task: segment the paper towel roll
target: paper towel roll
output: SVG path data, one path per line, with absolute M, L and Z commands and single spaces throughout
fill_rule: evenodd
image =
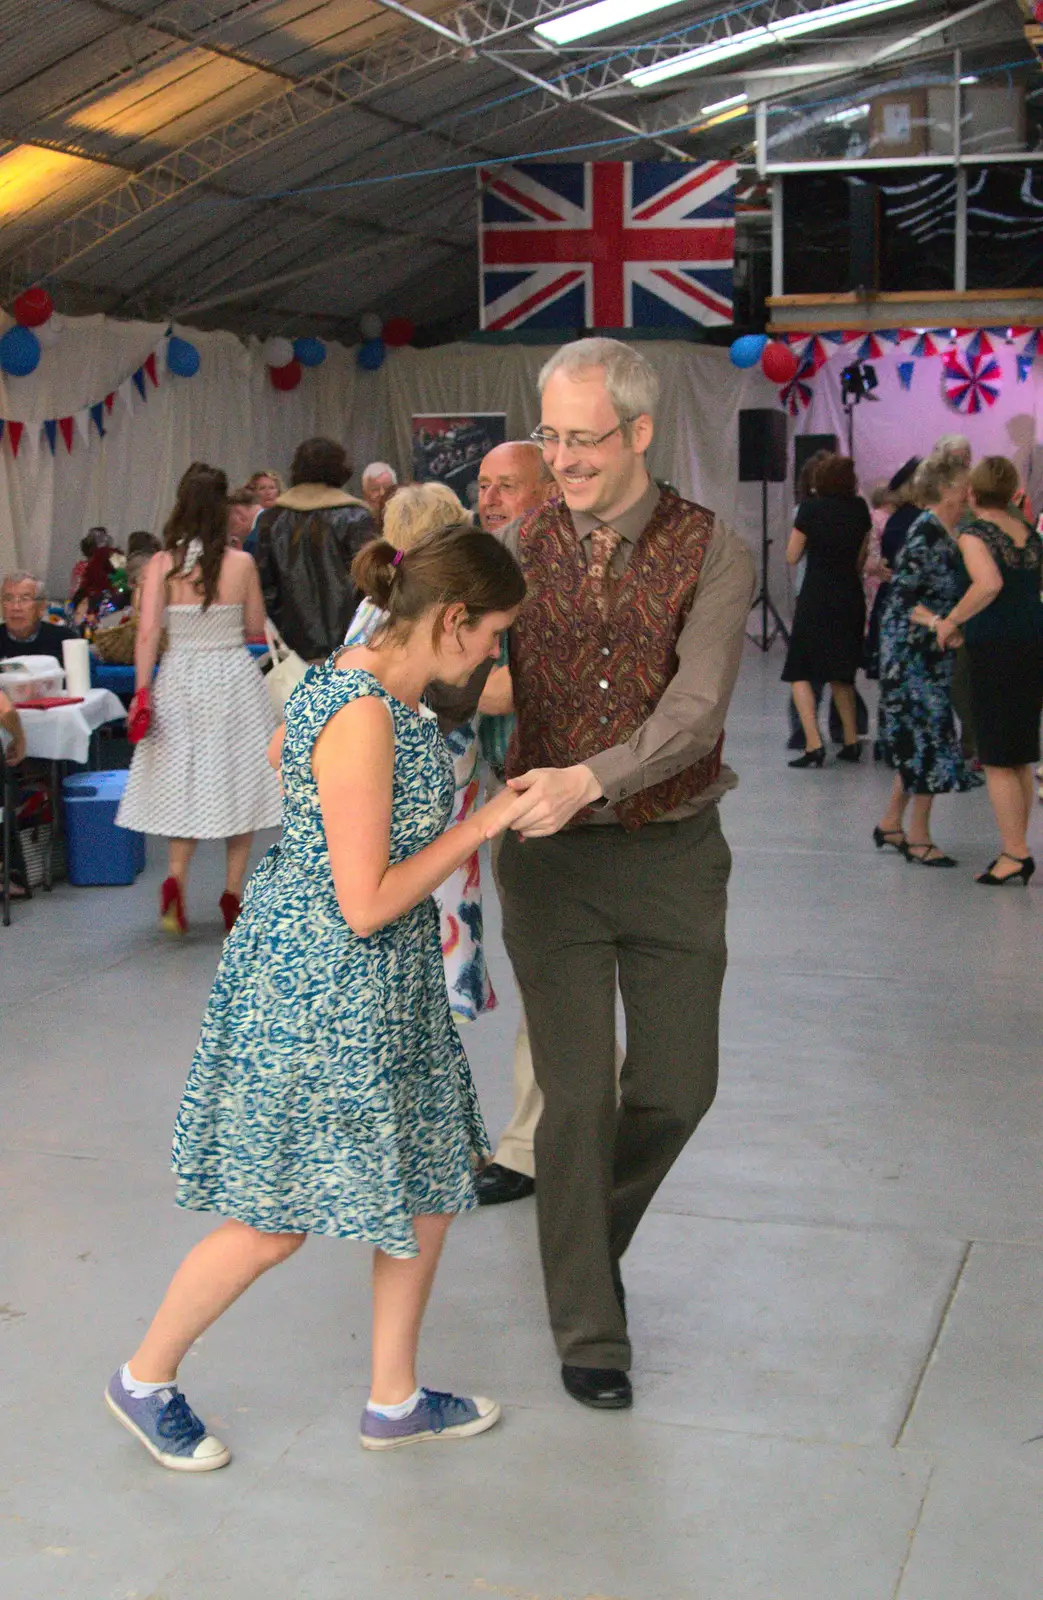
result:
M 78 696 L 87 694 L 91 688 L 90 675 L 90 651 L 88 643 L 83 639 L 65 640 L 62 645 L 63 662 L 66 676 L 66 694 Z

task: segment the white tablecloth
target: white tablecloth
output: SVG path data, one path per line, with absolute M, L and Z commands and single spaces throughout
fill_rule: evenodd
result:
M 109 690 L 91 689 L 81 703 L 35 711 L 17 707 L 26 737 L 27 755 L 37 759 L 58 761 L 66 760 L 83 764 L 88 761 L 91 733 L 104 724 L 124 718 L 127 712 L 118 697 Z

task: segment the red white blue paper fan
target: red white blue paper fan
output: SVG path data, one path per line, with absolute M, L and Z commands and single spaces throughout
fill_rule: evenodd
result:
M 981 353 L 970 355 L 953 350 L 946 353 L 944 360 L 943 391 L 946 402 L 953 410 L 965 415 L 976 415 L 995 404 L 999 395 L 1002 373 L 998 361 L 990 354 Z
M 795 417 L 810 406 L 813 395 L 810 379 L 814 377 L 818 369 L 812 354 L 808 353 L 803 358 L 793 379 L 782 387 L 779 392 L 780 402 L 791 416 Z

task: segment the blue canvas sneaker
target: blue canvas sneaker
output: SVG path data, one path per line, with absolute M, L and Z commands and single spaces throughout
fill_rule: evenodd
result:
M 364 1449 L 383 1450 L 435 1439 L 467 1438 L 492 1428 L 501 1417 L 501 1408 L 496 1402 L 482 1397 L 464 1398 L 423 1388 L 418 1404 L 409 1415 L 400 1419 L 387 1418 L 366 1408 L 363 1413 L 360 1431 L 360 1441 Z
M 108 1384 L 104 1397 L 108 1408 L 121 1424 L 140 1441 L 153 1457 L 164 1467 L 181 1472 L 204 1472 L 224 1467 L 231 1460 L 231 1451 L 208 1433 L 203 1423 L 195 1416 L 182 1393 L 173 1384 L 146 1397 L 137 1398 L 126 1391 L 119 1369 Z

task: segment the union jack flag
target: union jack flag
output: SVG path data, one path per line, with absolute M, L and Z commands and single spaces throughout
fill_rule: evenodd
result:
M 481 327 L 489 331 L 526 327 L 614 328 L 696 324 L 725 325 L 732 322 L 736 168 L 732 163 L 534 163 L 481 171 L 480 211 Z

